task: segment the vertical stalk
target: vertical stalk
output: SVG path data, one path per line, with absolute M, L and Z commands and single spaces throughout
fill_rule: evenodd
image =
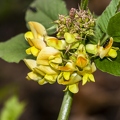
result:
M 68 120 L 71 109 L 71 107 L 73 99 L 73 93 L 72 93 L 68 90 L 66 91 L 65 92 L 63 100 L 60 111 L 58 117 L 58 119 L 56 120 Z

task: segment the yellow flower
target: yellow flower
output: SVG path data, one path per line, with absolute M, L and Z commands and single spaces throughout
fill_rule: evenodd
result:
M 82 79 L 82 85 L 83 85 L 90 81 L 95 82 L 95 81 L 94 77 L 92 73 L 96 71 L 96 67 L 94 63 L 93 63 L 91 64 L 90 64 L 85 67 L 84 67 L 82 71 L 78 70 L 78 73 L 83 76 Z
M 44 79 L 44 81 L 49 83 L 52 84 L 55 82 L 56 82 L 58 74 L 59 74 L 59 71 L 58 71 L 51 67 L 47 65 L 48 66 L 42 65 L 40 65 L 36 67 L 35 66 L 34 70 L 37 74 L 42 75 Z M 42 83 L 40 81 L 37 82 Z
M 111 48 L 108 53 L 107 56 L 110 56 L 112 58 L 116 58 L 117 56 L 117 51 L 118 49 Z
M 28 59 L 24 59 L 25 64 L 26 64 L 31 71 L 31 72 L 28 73 L 26 78 L 29 80 L 32 80 L 39 81 L 43 79 L 43 76 L 42 75 L 37 73 L 37 72 L 34 71 L 34 68 L 37 67 L 36 60 Z M 46 82 L 42 83 L 45 84 L 45 83 Z
M 70 62 L 69 62 L 64 66 L 62 68 L 62 66 L 58 68 L 62 71 L 61 72 L 58 76 L 57 81 L 59 84 L 70 86 L 69 85 L 72 87 L 70 87 L 72 90 L 73 87 L 71 85 L 78 83 L 80 80 L 81 82 L 82 77 L 76 72 L 76 69 L 74 63 Z
M 71 34 L 67 32 L 64 34 L 65 41 L 70 44 L 71 43 L 78 41 L 76 40 L 74 34 Z
M 52 84 L 56 82 L 57 80 L 58 84 L 65 85 L 67 90 L 68 88 L 72 93 L 76 93 L 80 90 L 79 89 L 78 85 L 81 80 L 83 85 L 90 81 L 95 82 L 95 81 L 94 77 L 92 73 L 96 70 L 95 64 L 93 62 L 92 65 L 86 50 L 87 50 L 84 45 L 84 44 L 81 43 L 80 38 L 78 41 L 78 33 L 70 34 L 72 33 L 65 32 L 62 40 L 60 40 L 55 37 L 53 37 L 47 36 L 47 33 L 44 27 L 44 26 L 39 23 L 35 22 L 29 22 L 29 24 L 31 31 L 30 31 L 25 34 L 25 38 L 31 47 L 26 50 L 26 54 L 31 54 L 36 57 L 34 61 L 34 59 L 24 59 L 25 64 L 26 64 L 31 71 L 31 72 L 28 73 L 26 78 L 29 80 L 34 80 L 38 82 L 41 85 L 48 83 Z M 105 56 L 110 56 L 112 53 L 112 57 L 115 57 L 115 51 L 111 49 L 111 51 L 107 44 L 105 47 L 97 45 L 91 50 L 91 54 L 96 54 L 100 56 L 100 57 L 104 56 L 101 52 L 105 53 Z M 107 51 L 106 53 L 104 50 L 105 48 Z M 93 52 L 93 51 L 97 49 L 97 51 Z M 110 47 L 112 44 L 111 42 Z M 90 48 L 90 46 L 87 47 Z
M 91 82 L 95 82 L 95 80 L 93 74 L 87 73 L 83 75 L 82 81 L 82 85 L 84 85 L 88 82 L 93 81 Z
M 48 46 L 53 47 L 59 50 L 65 50 L 66 48 L 67 42 L 66 44 L 65 40 L 58 40 L 57 38 L 53 37 L 46 36 L 45 39 L 46 42 Z
M 57 80 L 59 84 L 66 85 L 71 85 L 79 82 L 80 80 L 81 82 L 82 77 L 81 76 L 77 74 L 77 72 L 72 73 L 70 72 L 61 72 L 58 77 Z M 66 78 L 67 78 L 67 79 L 66 80 Z
M 79 46 L 79 42 L 75 37 L 78 35 L 76 33 L 72 34 L 67 32 L 64 34 L 65 41 L 68 45 L 67 46 L 69 49 L 74 49 L 78 47 Z M 70 47 L 71 48 L 69 48 L 69 47 Z
M 56 68 L 58 64 L 62 63 L 62 61 L 61 52 L 58 50 L 52 47 L 46 47 L 44 48 L 40 51 L 40 52 L 37 57 L 37 64 L 41 65 L 39 64 L 44 65 L 50 65 L 54 67 L 56 66 Z
M 108 44 L 107 42 L 105 46 L 98 46 L 98 55 L 99 55 L 101 59 L 105 57 L 105 55 L 106 57 L 108 53 L 112 47 L 113 43 L 113 38 L 111 37 L 109 41 L 108 40 Z
M 27 78 L 30 79 L 37 80 L 39 84 L 42 84 L 40 85 L 47 83 L 53 84 L 52 83 L 56 82 L 58 74 L 59 74 L 59 70 L 57 69 L 60 67 L 58 67 L 61 62 L 62 64 L 61 52 L 54 48 L 50 47 L 46 47 L 42 49 L 39 53 L 36 60 L 26 59 L 24 60 L 26 64 L 30 69 L 31 70 L 33 71 L 29 73 L 28 74 Z
M 102 60 L 105 56 L 106 57 L 116 58 L 117 56 L 117 52 L 118 48 L 116 47 L 112 47 L 113 43 L 113 38 L 112 37 L 104 43 L 103 46 L 101 46 L 98 44 L 99 45 L 87 44 L 86 46 L 86 50 L 87 52 L 95 55 L 95 56 L 99 56 Z
M 80 54 L 79 54 L 78 58 L 77 56 L 76 64 L 78 67 L 83 68 L 87 65 L 89 61 L 87 57 L 86 59 L 86 56 L 82 53 Z
M 59 70 L 69 72 L 77 71 L 76 70 L 74 62 L 70 61 L 68 61 L 65 66 L 59 66 Z
M 98 51 L 97 50 L 97 45 L 91 44 L 87 44 L 86 46 L 86 50 L 88 53 L 96 55 Z
M 68 88 L 70 92 L 74 93 L 78 93 L 79 90 L 78 83 L 77 83 L 70 85 L 66 86 L 66 87 L 64 91 L 66 91 Z
M 44 26 L 39 23 L 35 22 L 29 22 L 29 24 L 31 31 L 29 31 L 26 33 L 25 34 L 25 38 L 30 45 L 31 47 L 26 50 L 26 53 L 29 54 L 34 54 L 32 55 L 37 56 L 40 50 L 46 47 L 46 43 L 44 42 L 44 38 L 47 34 L 46 30 L 45 30 Z
M 26 48 L 26 52 L 28 55 L 32 54 L 33 56 L 37 56 L 39 52 L 39 48 L 38 50 L 35 46 L 33 46 L 31 47 L 27 49 Z
M 86 66 L 88 65 L 89 61 L 88 55 L 86 53 L 85 46 L 82 44 L 81 43 L 75 54 L 77 54 L 78 55 L 76 61 L 76 65 L 82 69 Z
M 38 82 L 38 83 L 42 85 L 46 83 L 50 83 L 51 84 L 55 82 L 56 82 L 58 74 L 60 73 L 58 72 L 60 71 L 56 70 L 48 65 L 37 65 L 36 60 L 26 59 L 24 59 L 24 61 L 28 67 L 28 68 L 32 71 L 28 73 L 26 78 L 29 80 L 34 80 Z

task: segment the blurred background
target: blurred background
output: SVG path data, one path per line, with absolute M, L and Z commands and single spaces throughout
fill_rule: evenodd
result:
M 25 79 L 26 75 L 29 71 L 28 69 L 22 61 L 18 64 L 12 63 L 8 63 L 0 59 L 0 111 L 1 111 L 3 107 L 6 100 L 13 95 L 17 95 L 20 101 L 24 101 L 27 103 L 24 112 L 19 119 L 20 120 L 56 120 L 58 115 L 62 100 L 63 96 L 63 91 L 64 87 L 56 84 L 52 85 L 47 84 L 43 86 L 39 86 L 38 83 L 37 83 L 33 81 L 29 81 Z M 115 77 L 106 73 L 102 73 L 101 71 L 97 71 L 95 74 L 96 82 L 94 83 L 88 83 L 84 86 L 80 85 L 80 89 L 79 93 L 74 95 L 74 97 L 71 114 L 70 116 L 70 120 L 120 120 L 120 79 L 119 77 Z M 20 33 L 23 33 L 27 31 L 26 24 L 24 19 L 25 15 L 25 11 L 27 10 L 29 5 L 33 0 L 0 0 L 0 37 L 1 35 L 0 42 L 1 42 L 5 41 L 16 35 Z M 109 4 L 110 0 L 89 0 L 89 7 L 91 11 L 98 15 L 100 15 L 106 7 Z M 66 5 L 69 10 L 72 7 L 77 8 L 80 2 L 79 0 L 65 0 Z

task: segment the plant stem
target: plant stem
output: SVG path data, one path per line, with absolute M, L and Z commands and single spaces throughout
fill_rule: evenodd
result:
M 73 93 L 72 93 L 68 90 L 66 91 L 65 92 L 63 100 L 59 114 L 58 119 L 56 120 L 68 120 L 71 109 L 71 107 L 73 99 Z

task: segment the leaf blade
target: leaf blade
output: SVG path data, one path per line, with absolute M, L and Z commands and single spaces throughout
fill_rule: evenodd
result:
M 6 61 L 9 62 L 14 62 L 18 63 L 21 59 L 22 60 L 28 56 L 25 52 L 25 51 L 29 46 L 25 40 L 24 38 L 24 34 L 20 34 L 16 36 L 5 42 L 1 42 L 0 45 L 0 58 L 1 58 Z
M 115 60 L 111 61 L 107 59 L 102 59 L 102 60 L 99 58 L 95 60 L 96 67 L 100 70 L 104 72 L 106 72 L 115 76 L 120 76 L 120 52 L 119 50 L 117 58 Z
M 120 13 L 118 13 L 112 17 L 109 22 L 107 29 L 107 33 L 111 36 L 112 36 L 115 42 L 120 42 L 120 38 L 119 40 L 120 36 L 120 22 L 119 24 L 120 18 Z
M 120 0 L 112 0 L 110 3 L 99 18 L 97 19 L 96 24 L 95 31 L 95 35 L 94 42 L 97 43 L 99 39 L 100 40 L 101 40 L 107 32 L 107 28 L 108 24 L 110 18 L 114 16 L 118 10 L 118 6 L 120 5 Z M 103 40 L 102 42 L 104 42 Z
M 29 8 L 26 12 L 26 14 L 25 18 L 26 22 L 33 21 L 39 22 L 44 25 L 46 29 L 48 29 L 52 27 L 53 25 L 54 27 L 54 21 L 58 19 L 58 15 L 61 14 L 66 15 L 68 14 L 68 10 L 67 9 L 64 1 L 60 0 L 43 0 L 39 1 L 41 0 L 37 0 L 33 2 L 30 6 L 33 6 L 31 7 L 36 8 L 37 12 L 32 12 Z M 48 34 L 54 33 L 56 32 L 56 28 L 54 31 L 54 29 L 49 32 L 48 30 Z

